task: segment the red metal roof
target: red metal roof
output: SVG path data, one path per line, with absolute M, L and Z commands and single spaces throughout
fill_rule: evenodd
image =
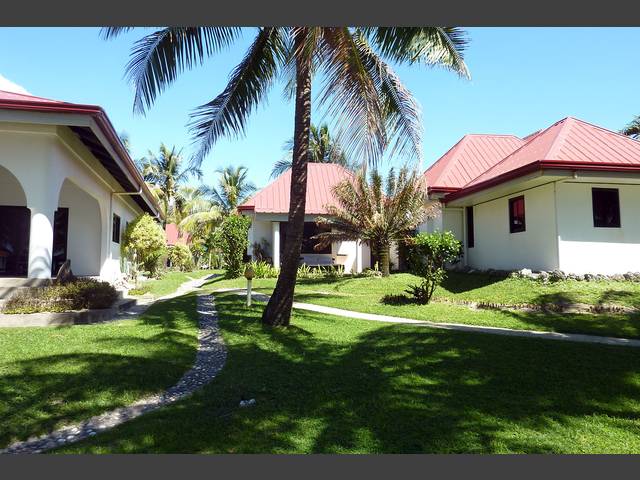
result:
M 8 91 L 0 90 L 0 109 L 60 113 L 71 113 L 91 116 L 95 121 L 113 149 L 117 152 L 126 169 L 136 180 L 137 188 L 142 188 L 144 201 L 154 213 L 160 211 L 159 205 L 141 175 L 120 139 L 106 113 L 100 106 L 71 103 Z
M 454 191 L 462 187 L 523 145 L 524 141 L 513 135 L 469 134 L 464 137 L 423 173 L 430 191 Z
M 604 171 L 640 171 L 640 142 L 620 134 L 572 117 L 567 117 L 545 129 L 529 136 L 529 140 L 521 147 L 468 183 L 459 191 L 447 196 L 446 201 L 462 197 L 466 195 L 540 169 L 580 169 Z
M 341 181 L 353 177 L 352 173 L 340 165 L 325 163 L 308 163 L 307 186 L 305 214 L 327 214 L 325 206 L 336 202 L 332 191 L 332 187 Z M 264 188 L 259 191 L 238 208 L 242 210 L 249 210 L 258 213 L 289 213 L 291 177 L 291 168 L 275 180 Z

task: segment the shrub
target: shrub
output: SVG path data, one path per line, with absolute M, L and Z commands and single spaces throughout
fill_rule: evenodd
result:
M 246 252 L 248 244 L 248 231 L 251 221 L 249 217 L 234 214 L 227 216 L 216 230 L 215 237 L 215 245 L 221 252 L 222 258 L 226 271 L 227 278 L 236 278 L 241 276 L 243 272 L 243 257 Z
M 166 251 L 166 236 L 161 226 L 149 215 L 145 213 L 129 224 L 124 233 L 121 247 L 123 255 L 127 257 L 135 260 L 136 264 L 141 264 L 145 271 L 149 272 L 151 275 L 155 275 L 158 269 L 160 259 Z
M 406 292 L 414 296 L 418 303 L 428 304 L 436 288 L 446 277 L 445 264 L 457 262 L 462 254 L 462 245 L 451 232 L 420 233 L 408 241 L 408 253 L 409 267 L 412 273 L 422 277 L 422 282 L 418 285 L 412 285 Z
M 324 272 L 324 276 L 329 279 L 336 279 L 343 278 L 345 275 L 345 270 L 343 265 L 334 265 L 336 266 L 331 266 L 327 268 L 328 269 Z
M 4 313 L 15 314 L 46 312 L 61 312 L 84 309 L 102 309 L 111 307 L 117 298 L 117 293 L 114 287 L 108 283 L 90 279 L 78 279 L 67 283 L 27 289 L 14 294 L 6 303 L 3 309 Z
M 192 254 L 190 249 L 185 245 L 181 244 L 177 244 L 170 247 L 168 253 L 168 259 L 170 263 L 171 267 L 177 269 L 181 271 L 190 271 L 194 269 L 194 262 Z
M 269 263 L 261 261 L 253 261 L 248 264 L 253 268 L 255 278 L 277 278 L 280 271 Z

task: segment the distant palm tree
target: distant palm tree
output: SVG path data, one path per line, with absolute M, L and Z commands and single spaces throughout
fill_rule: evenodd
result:
M 212 202 L 219 207 L 225 215 L 236 212 L 237 208 L 256 191 L 255 185 L 247 179 L 248 169 L 243 166 L 236 167 L 230 166 L 223 168 L 218 168 L 215 172 L 219 175 L 218 186 L 213 188 L 205 186 L 201 187 L 202 191 L 211 198 Z
M 355 170 L 356 166 L 354 162 L 350 162 L 347 158 L 342 147 L 337 139 L 333 139 L 330 134 L 328 125 L 326 123 L 318 127 L 312 124 L 310 127 L 310 132 L 309 163 L 332 163 L 341 165 L 350 170 Z M 291 138 L 285 143 L 284 148 L 287 152 L 287 156 L 275 163 L 271 173 L 271 178 L 276 178 L 292 167 L 293 146 L 294 142 Z
M 289 325 L 304 225 L 312 102 L 312 78 L 322 78 L 324 85 L 316 99 L 333 121 L 347 154 L 375 165 L 387 147 L 417 157 L 421 156 L 421 125 L 419 109 L 416 102 L 383 57 L 399 64 L 440 65 L 466 77 L 469 73 L 461 55 L 467 43 L 465 32 L 456 27 L 261 27 L 244 57 L 234 70 L 226 87 L 216 98 L 200 107 L 193 113 L 191 126 L 199 147 L 192 159 L 198 167 L 220 137 L 243 134 L 249 115 L 265 100 L 270 89 L 278 78 L 284 78 L 295 104 L 293 154 L 289 214 L 279 277 L 269 302 L 263 312 L 262 322 L 269 325 Z M 135 43 L 126 69 L 135 89 L 134 110 L 141 113 L 153 104 L 157 96 L 173 82 L 181 71 L 200 65 L 210 56 L 230 47 L 243 31 L 238 27 L 166 27 L 148 34 Z M 132 27 L 109 27 L 103 30 L 108 39 Z
M 389 259 L 391 243 L 404 238 L 420 224 L 428 218 L 437 216 L 438 208 L 433 204 L 428 204 L 424 184 L 416 171 L 404 167 L 396 176 L 392 168 L 389 173 L 385 185 L 381 175 L 375 170 L 371 171 L 369 181 L 362 170 L 353 179 L 345 180 L 334 186 L 333 191 L 338 204 L 327 206 L 327 216 L 318 217 L 316 221 L 319 225 L 328 227 L 328 231 L 320 233 L 312 238 L 318 240 L 318 248 L 327 246 L 335 241 L 360 240 L 369 245 L 377 255 L 383 276 L 389 276 Z
M 199 169 L 192 167 L 182 167 L 183 161 L 179 150 L 178 152 L 174 146 L 170 150 L 162 143 L 159 148 L 159 156 L 150 151 L 147 156 L 139 159 L 138 166 L 144 179 L 149 185 L 160 201 L 164 216 L 163 227 L 168 221 L 172 220 L 174 204 L 178 191 L 178 187 L 186 182 L 189 177 L 193 175 L 200 177 L 201 173 Z
M 630 137 L 636 139 L 640 139 L 640 115 L 634 118 L 625 128 L 620 131 L 622 134 Z

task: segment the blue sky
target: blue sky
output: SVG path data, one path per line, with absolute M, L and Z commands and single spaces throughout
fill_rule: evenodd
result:
M 640 44 L 640 28 L 468 28 L 471 44 L 465 56 L 473 78 L 468 82 L 445 70 L 422 67 L 398 67 L 397 73 L 421 104 L 424 124 L 424 167 L 430 165 L 466 133 L 508 133 L 524 136 L 567 116 L 574 116 L 617 131 L 640 111 L 640 100 L 637 95 L 640 63 L 633 58 L 634 46 Z M 133 91 L 124 78 L 124 69 L 133 42 L 148 30 L 138 30 L 108 42 L 101 39 L 96 28 L 0 28 L 0 74 L 35 95 L 74 102 L 98 104 L 104 107 L 118 131 L 126 131 L 131 139 L 134 156 L 143 156 L 148 149 L 156 149 L 160 142 L 184 148 L 185 155 L 191 151 L 191 139 L 186 125 L 193 108 L 212 99 L 224 88 L 229 74 L 250 42 L 254 31 L 249 29 L 233 49 L 213 58 L 204 66 L 184 74 L 163 94 L 145 117 L 132 114 Z M 205 182 L 213 182 L 215 168 L 229 164 L 241 164 L 249 167 L 251 179 L 259 186 L 267 184 L 272 164 L 283 156 L 282 146 L 293 132 L 293 105 L 283 99 L 281 86 L 276 86 L 269 97 L 269 102 L 253 115 L 248 125 L 246 137 L 220 141 L 203 164 Z M 400 163 L 400 159 L 389 159 L 384 166 Z

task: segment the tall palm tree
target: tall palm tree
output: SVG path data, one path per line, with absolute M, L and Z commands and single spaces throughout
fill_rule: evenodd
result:
M 384 58 L 400 64 L 441 65 L 463 76 L 469 76 L 462 55 L 467 42 L 465 32 L 456 27 L 261 27 L 244 57 L 234 70 L 226 87 L 217 97 L 194 111 L 191 126 L 198 148 L 192 159 L 197 166 L 221 137 L 243 133 L 248 117 L 265 98 L 277 78 L 284 77 L 295 104 L 290 204 L 281 269 L 273 294 L 263 313 L 262 322 L 271 325 L 289 325 L 304 224 L 308 156 L 310 137 L 312 79 L 316 73 L 322 73 L 323 85 L 317 98 L 319 105 L 331 119 L 348 156 L 364 159 L 374 165 L 388 146 L 394 151 L 420 157 L 422 140 L 419 107 Z M 230 27 L 166 27 L 148 34 L 135 43 L 126 71 L 135 88 L 134 111 L 143 112 L 153 104 L 158 94 L 176 79 L 178 73 L 203 63 L 206 58 L 229 47 L 240 35 L 242 29 Z M 103 31 L 108 39 L 130 27 L 109 27 Z
M 619 132 L 625 135 L 635 139 L 640 139 L 640 115 L 638 115 L 623 129 Z
M 362 240 L 377 254 L 383 276 L 389 276 L 389 260 L 391 243 L 404 238 L 428 218 L 434 218 L 439 211 L 436 205 L 427 203 L 425 184 L 416 171 L 403 167 L 397 176 L 392 168 L 385 183 L 377 170 L 371 170 L 369 182 L 365 172 L 361 170 L 354 178 L 345 180 L 334 186 L 333 191 L 338 205 L 327 205 L 327 216 L 318 217 L 316 221 L 319 225 L 327 227 L 327 231 L 317 234 L 313 238 L 319 241 L 317 247 L 325 247 L 335 241 L 354 240 Z
M 192 166 L 183 167 L 183 160 L 181 156 L 181 152 L 177 151 L 175 146 L 169 149 L 162 143 L 159 148 L 158 156 L 151 151 L 148 152 L 148 156 L 140 159 L 138 163 L 144 180 L 151 186 L 151 190 L 156 194 L 160 201 L 163 211 L 164 216 L 163 226 L 166 226 L 167 221 L 172 217 L 175 200 L 178 192 L 178 187 L 186 182 L 191 175 L 201 176 L 200 170 Z
M 243 166 L 234 167 L 228 166 L 223 168 L 219 168 L 215 171 L 219 176 L 217 188 L 212 188 L 205 186 L 202 187 L 203 192 L 207 195 L 211 197 L 212 201 L 220 208 L 225 215 L 236 212 L 238 206 L 244 202 L 248 197 L 256 191 L 255 185 L 248 180 L 248 169 Z
M 309 157 L 308 161 L 311 163 L 333 163 L 341 165 L 350 170 L 355 170 L 356 166 L 355 163 L 348 160 L 339 141 L 330 135 L 328 125 L 325 123 L 318 127 L 312 123 L 310 127 L 310 138 Z M 271 173 L 271 178 L 276 178 L 292 167 L 293 144 L 295 140 L 291 139 L 285 143 L 284 148 L 287 153 L 286 157 L 280 160 L 275 163 Z

